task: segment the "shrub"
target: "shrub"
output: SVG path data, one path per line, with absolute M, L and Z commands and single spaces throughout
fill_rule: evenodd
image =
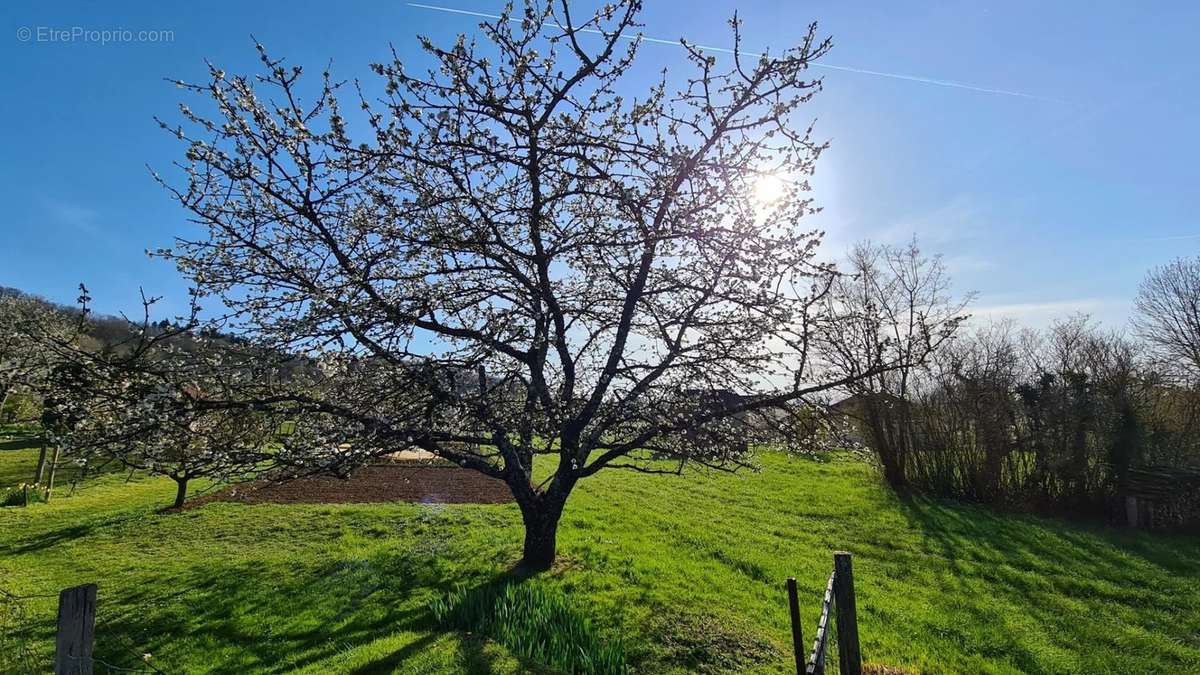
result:
M 445 628 L 474 632 L 488 636 L 518 655 L 568 673 L 582 673 L 600 675 L 623 675 L 627 670 L 624 648 L 620 643 L 607 643 L 601 640 L 591 623 L 576 610 L 562 592 L 534 582 L 516 583 L 511 580 L 471 589 L 462 587 L 433 602 L 431 608 L 435 620 Z

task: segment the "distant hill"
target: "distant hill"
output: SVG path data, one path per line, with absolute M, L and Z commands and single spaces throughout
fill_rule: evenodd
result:
M 140 320 L 131 320 L 127 317 L 105 314 L 88 313 L 86 334 L 94 340 L 97 348 L 114 348 L 137 340 L 141 335 L 142 326 Z M 80 307 L 67 305 L 49 300 L 41 296 L 12 287 L 0 286 L 0 297 L 13 297 L 39 304 L 49 310 L 60 314 L 73 320 L 77 320 L 80 314 Z M 196 332 L 196 336 L 233 344 L 244 344 L 249 341 L 243 336 L 217 331 L 209 327 L 201 327 Z M 170 329 L 180 329 L 181 326 L 167 319 L 152 322 L 147 328 L 150 336 L 159 335 Z M 184 339 L 179 344 L 186 350 L 188 341 Z

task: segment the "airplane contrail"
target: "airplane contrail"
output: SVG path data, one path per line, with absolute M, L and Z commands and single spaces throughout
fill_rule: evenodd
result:
M 956 81 L 831 64 L 814 61 L 808 64 L 812 67 L 892 79 L 914 82 L 983 93 L 1038 100 L 1054 101 L 1054 99 L 1023 92 L 980 86 Z M 483 18 L 502 19 L 503 16 L 479 12 L 419 3 L 409 2 L 410 7 Z M 623 35 L 622 37 L 631 41 L 640 41 L 681 47 L 680 41 L 642 36 Z M 734 54 L 735 50 L 724 47 L 693 45 L 702 50 L 730 54 Z M 603 34 L 599 29 L 577 29 L 581 32 Z M 743 51 L 742 55 L 761 58 L 762 54 Z M 510 22 L 520 22 L 516 19 L 509 18 Z
M 1181 235 L 1174 235 L 1147 237 L 1138 239 L 1137 241 L 1149 242 L 1158 241 L 1171 241 L 1188 240 L 1200 238 L 1200 234 L 1183 234 Z

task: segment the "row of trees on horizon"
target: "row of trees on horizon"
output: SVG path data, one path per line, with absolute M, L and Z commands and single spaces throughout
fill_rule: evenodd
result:
M 850 387 L 855 394 L 836 408 L 856 419 L 889 484 L 902 489 L 1051 513 L 1115 517 L 1125 521 L 1124 499 L 1151 492 L 1152 502 L 1139 519 L 1155 526 L 1196 528 L 1200 523 L 1200 258 L 1179 259 L 1150 271 L 1139 288 L 1129 328 L 1106 329 L 1083 314 L 1061 317 L 1044 330 L 1022 327 L 1010 320 L 968 328 L 920 363 L 867 378 Z M 867 246 L 851 255 L 862 302 L 904 307 L 915 297 L 925 306 L 948 302 L 945 281 L 936 265 L 898 285 L 896 270 L 908 269 L 906 256 Z M 1145 488 L 1144 470 L 1153 469 L 1154 489 Z M 886 327 L 863 325 L 859 330 L 871 334 Z

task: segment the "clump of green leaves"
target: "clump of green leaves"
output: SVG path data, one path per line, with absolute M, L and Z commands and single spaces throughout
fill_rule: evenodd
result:
M 624 648 L 620 642 L 607 642 L 601 639 L 589 620 L 576 610 L 562 591 L 531 581 L 523 583 L 504 581 L 472 589 L 461 587 L 432 603 L 431 608 L 434 617 L 443 627 L 486 635 L 516 654 L 564 672 L 601 675 L 622 675 L 628 672 Z
M 23 506 L 47 501 L 42 486 L 22 484 L 0 492 L 0 507 Z

